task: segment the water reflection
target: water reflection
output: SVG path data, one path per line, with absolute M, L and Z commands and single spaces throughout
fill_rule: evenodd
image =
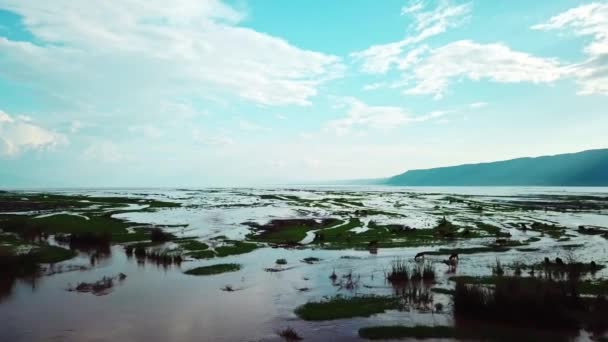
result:
M 9 298 L 17 282 L 20 282 L 29 286 L 33 290 L 35 290 L 39 279 L 42 275 L 42 271 L 32 255 L 26 254 L 24 255 L 0 255 L 0 303 Z

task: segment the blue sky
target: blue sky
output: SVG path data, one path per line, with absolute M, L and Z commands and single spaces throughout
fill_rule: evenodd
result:
M 63 0 L 0 0 L 0 186 L 169 186 L 248 185 L 390 176 L 411 169 L 569 152 L 608 147 L 608 1 L 459 1 L 455 0 L 387 1 L 177 0 L 169 6 L 162 0 L 110 0 L 102 2 Z

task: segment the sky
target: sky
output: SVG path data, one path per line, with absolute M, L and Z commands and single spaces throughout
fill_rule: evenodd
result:
M 608 1 L 553 0 L 549 1 L 371 0 L 174 0 L 170 5 L 164 0 L 0 0 L 0 187 L 44 187 L 243 186 L 386 177 L 415 169 L 572 152 L 608 147 Z

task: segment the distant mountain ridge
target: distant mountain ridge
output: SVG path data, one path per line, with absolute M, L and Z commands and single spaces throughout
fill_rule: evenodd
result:
M 389 185 L 414 186 L 608 186 L 608 149 L 598 149 L 575 153 L 561 154 L 549 156 L 520 158 L 502 161 L 417 170 L 411 170 L 385 180 L 384 184 Z

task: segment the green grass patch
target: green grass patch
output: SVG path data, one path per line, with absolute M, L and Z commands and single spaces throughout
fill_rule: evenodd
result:
M 246 224 L 258 233 L 256 234 L 252 234 L 248 236 L 249 239 L 255 241 L 282 244 L 297 244 L 306 237 L 306 233 L 311 230 L 323 229 L 340 224 L 343 222 L 337 219 L 330 218 L 319 221 L 312 219 L 296 219 L 274 220 L 265 225 L 261 225 L 250 222 Z
M 35 236 L 43 233 L 50 234 L 75 234 L 92 233 L 102 235 L 109 234 L 113 243 L 129 242 L 145 240 L 150 238 L 150 231 L 143 229 L 136 229 L 132 234 L 126 229 L 134 224 L 111 217 L 110 214 L 90 214 L 87 219 L 80 216 L 64 214 L 56 215 L 38 218 L 32 216 L 20 215 L 0 215 L 0 224 L 3 230 L 16 233 L 21 236 Z
M 323 247 L 330 249 L 349 249 L 353 248 L 364 249 L 370 247 L 370 243 L 379 248 L 404 247 L 409 247 L 425 245 L 432 245 L 438 243 L 437 239 L 434 234 L 434 230 L 430 229 L 412 229 L 398 224 L 380 225 L 372 221 L 368 225 L 369 230 L 358 233 L 350 230 L 362 226 L 361 221 L 357 218 L 351 218 L 347 224 L 333 228 L 324 229 L 315 233 L 315 239 L 313 243 L 323 245 Z
M 399 299 L 392 297 L 368 296 L 363 297 L 352 297 L 348 298 L 342 297 L 335 297 L 331 299 L 319 302 L 310 302 L 298 307 L 295 311 L 296 315 L 302 319 L 309 321 L 316 321 L 331 320 L 358 317 L 368 317 L 389 310 L 399 308 Z
M 68 195 L 48 193 L 29 193 L 5 192 L 0 194 L 0 211 L 6 212 L 25 211 L 55 210 L 78 209 L 84 209 L 93 205 L 100 205 L 106 208 L 117 208 L 131 204 L 148 205 L 145 210 L 160 208 L 170 208 L 182 206 L 178 203 L 157 200 L 125 197 L 109 197 L 78 195 Z
M 215 251 L 209 250 L 201 250 L 203 251 L 199 251 L 189 252 L 187 255 L 193 258 L 200 259 L 210 259 L 216 257 L 216 255 Z
M 188 251 L 199 251 L 206 250 L 210 247 L 208 245 L 204 243 L 197 240 L 181 240 L 177 242 L 182 248 Z
M 67 260 L 73 258 L 76 254 L 74 251 L 59 247 L 55 246 L 41 246 L 30 252 L 35 256 L 35 260 L 39 263 L 55 263 Z
M 229 263 L 231 264 L 219 264 L 208 266 L 198 267 L 184 272 L 185 274 L 198 276 L 213 275 L 225 273 L 238 271 L 242 268 L 240 264 Z
M 224 257 L 232 255 L 237 255 L 249 253 L 258 248 L 257 244 L 253 243 L 249 243 L 240 241 L 233 241 L 231 245 L 227 245 L 215 248 L 218 257 Z

